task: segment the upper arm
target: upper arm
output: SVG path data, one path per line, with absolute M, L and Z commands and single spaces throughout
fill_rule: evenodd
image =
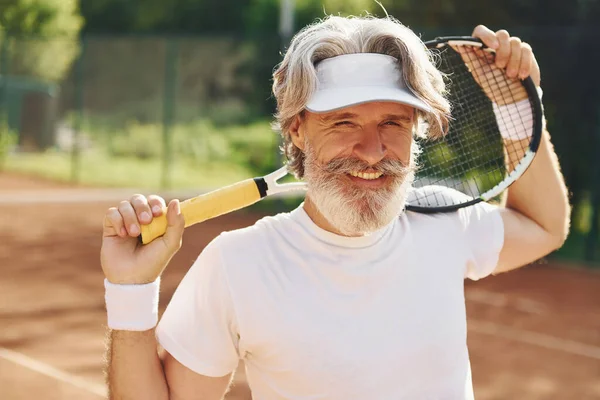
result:
M 530 263 L 539 259 L 560 247 L 562 240 L 550 234 L 534 221 L 515 210 L 508 208 L 502 208 L 500 211 L 504 227 L 504 242 L 494 274 L 514 269 Z
M 186 400 L 190 399 L 213 400 L 221 400 L 224 396 L 229 386 L 233 374 L 231 373 L 221 377 L 212 377 L 196 373 L 179 362 L 171 355 L 163 349 L 160 353 L 169 390 L 169 396 L 170 400 Z
M 489 275 L 511 270 L 535 261 L 561 246 L 565 238 L 554 236 L 542 228 L 539 224 L 515 210 L 510 208 L 496 206 L 482 202 L 475 205 L 459 209 L 456 215 L 461 235 L 465 238 L 468 254 L 466 264 L 465 277 L 476 280 Z M 441 193 L 455 200 L 461 200 L 462 193 L 447 188 Z
M 239 346 L 240 334 L 223 261 L 220 255 L 219 246 L 213 241 L 202 253 L 180 283 L 166 309 L 156 329 L 156 337 L 161 347 L 166 351 L 165 360 L 165 372 L 172 392 L 186 394 L 191 386 L 192 393 L 201 385 L 218 386 L 209 393 L 221 396 L 232 373 L 236 368 L 240 359 Z M 211 399 L 220 397 L 206 397 Z M 181 398 L 189 398 L 182 395 Z
M 492 274 L 497 266 L 504 239 L 504 225 L 498 207 L 483 202 L 458 210 L 458 220 L 461 231 L 460 235 L 464 238 L 465 248 L 465 277 L 473 280 L 477 280 Z

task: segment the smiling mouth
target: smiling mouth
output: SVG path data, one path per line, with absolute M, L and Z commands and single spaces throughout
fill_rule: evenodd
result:
M 366 180 L 375 180 L 379 178 L 384 175 L 380 172 L 365 172 L 353 171 L 349 173 L 349 175 Z

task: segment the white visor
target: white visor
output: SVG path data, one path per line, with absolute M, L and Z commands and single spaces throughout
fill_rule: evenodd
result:
M 359 53 L 338 56 L 326 59 L 317 64 L 316 71 L 318 80 L 317 89 L 306 105 L 306 109 L 316 113 L 332 111 L 353 105 L 376 101 L 390 101 L 408 105 L 429 113 L 433 109 L 416 96 L 408 87 L 404 79 L 399 61 L 395 58 L 387 55 L 372 53 Z

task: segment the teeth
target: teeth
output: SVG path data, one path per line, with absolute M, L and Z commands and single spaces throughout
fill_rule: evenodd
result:
M 367 173 L 357 171 L 353 171 L 349 173 L 353 176 L 358 177 L 362 179 L 371 180 L 379 178 L 382 174 L 381 172 Z

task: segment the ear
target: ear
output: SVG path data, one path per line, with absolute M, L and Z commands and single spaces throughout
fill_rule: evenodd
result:
M 301 150 L 304 151 L 305 135 L 306 120 L 303 115 L 303 113 L 299 113 L 295 118 L 295 119 L 291 125 L 289 131 L 293 144 Z

